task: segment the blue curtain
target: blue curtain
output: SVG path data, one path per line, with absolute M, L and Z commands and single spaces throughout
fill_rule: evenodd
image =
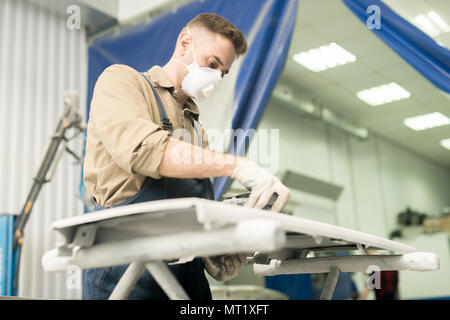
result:
M 236 84 L 234 104 L 236 108 L 232 122 L 233 128 L 256 128 L 275 84 L 283 68 L 296 19 L 297 0 L 269 0 L 265 1 L 243 0 L 206 0 L 192 2 L 179 8 L 176 12 L 168 12 L 156 18 L 149 23 L 142 23 L 124 30 L 117 34 L 111 34 L 96 39 L 89 47 L 89 55 L 87 116 L 89 113 L 90 104 L 95 83 L 104 69 L 113 64 L 126 64 L 140 71 L 145 71 L 154 65 L 163 65 L 169 60 L 172 54 L 178 34 L 188 21 L 201 12 L 217 13 L 223 16 L 235 25 L 248 37 L 252 28 L 256 25 L 257 21 L 261 21 L 258 31 L 243 61 Z M 216 199 L 220 198 L 228 179 L 216 179 L 215 184 Z M 244 147 L 243 142 L 239 141 L 237 147 L 227 152 L 242 154 Z
M 169 60 L 173 52 L 178 34 L 185 25 L 189 21 L 201 12 L 217 13 L 223 16 L 236 26 L 248 37 L 250 31 L 254 25 L 262 9 L 268 1 L 238 0 L 205 0 L 203 1 L 194 1 L 181 7 L 175 12 L 168 12 L 157 17 L 149 23 L 143 23 L 127 28 L 118 34 L 111 34 L 95 39 L 88 49 L 89 62 L 88 79 L 88 112 L 95 83 L 104 69 L 113 64 L 126 64 L 140 71 L 145 71 L 154 65 L 163 65 Z M 254 43 L 256 48 L 251 48 L 247 56 L 253 56 L 253 60 L 258 57 L 258 51 L 262 56 L 268 51 L 260 52 L 264 47 L 261 42 L 267 46 L 272 42 L 272 34 L 266 32 L 267 24 L 276 24 L 279 20 L 271 16 L 278 14 L 272 10 L 272 14 L 264 24 L 264 30 L 260 34 L 258 43 Z M 252 65 L 241 72 L 240 81 L 241 86 L 246 79 L 245 73 L 249 72 L 254 67 L 260 67 L 261 63 L 251 63 L 252 57 L 246 61 Z M 280 5 L 290 1 L 288 0 L 272 0 L 274 9 L 281 10 Z M 236 94 L 236 96 L 246 95 L 241 92 Z
M 265 277 L 266 283 L 266 287 L 270 289 L 278 291 L 283 293 L 291 300 L 315 300 L 314 291 L 312 286 L 311 277 L 309 274 L 282 274 L 284 275 L 267 276 Z
M 419 72 L 437 87 L 450 94 L 450 51 L 440 45 L 430 37 L 393 11 L 380 0 L 342 0 L 356 16 L 365 24 L 371 13 L 367 13 L 367 8 L 371 5 L 377 5 L 381 10 L 381 28 L 372 30 L 377 36 Z

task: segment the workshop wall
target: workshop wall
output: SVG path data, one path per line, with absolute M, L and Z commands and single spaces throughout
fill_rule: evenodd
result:
M 442 209 L 450 205 L 450 170 L 412 152 L 386 139 L 373 134 L 365 141 L 360 140 L 319 120 L 305 116 L 290 107 L 278 104 L 271 100 L 258 129 L 280 129 L 280 170 L 290 169 L 309 176 L 344 187 L 339 199 L 335 202 L 328 199 L 316 200 L 314 205 L 319 206 L 326 212 L 331 209 L 335 217 L 314 217 L 316 219 L 388 238 L 391 231 L 396 228 L 397 214 L 409 205 L 416 210 L 432 215 L 439 215 Z M 294 191 L 293 200 L 307 205 L 309 201 L 299 199 L 300 194 Z M 294 215 L 298 211 L 294 207 Z
M 344 187 L 337 201 L 292 190 L 291 200 L 286 207 L 286 212 L 305 218 L 333 224 L 384 237 L 388 237 L 393 230 L 397 228 L 397 215 L 408 206 L 418 211 L 431 215 L 439 215 L 443 208 L 450 206 L 450 170 L 395 144 L 388 140 L 373 134 L 364 142 L 317 119 L 307 116 L 288 106 L 279 104 L 271 100 L 266 110 L 258 129 L 279 129 L 279 146 L 280 164 L 279 173 L 286 169 Z M 402 277 L 408 276 L 407 281 L 401 281 L 401 297 L 406 299 L 411 298 L 423 298 L 439 296 L 448 296 L 448 291 L 434 288 L 440 288 L 438 277 L 448 277 L 448 270 L 441 270 L 439 274 L 426 275 L 419 273 L 402 272 Z M 246 272 L 233 279 L 229 284 L 242 284 L 265 285 L 264 279 Z M 420 250 L 440 250 L 442 263 L 449 261 L 448 252 L 437 242 L 423 244 L 417 241 L 413 243 Z M 359 290 L 363 290 L 367 276 L 359 272 L 353 278 Z M 395 239 L 408 244 L 414 239 Z M 234 181 L 232 189 L 239 190 L 240 186 Z M 430 288 L 424 292 L 420 283 Z M 257 145 L 251 144 L 249 154 Z
M 86 95 L 86 42 L 83 30 L 68 30 L 65 17 L 59 17 L 24 1 L 2 0 L 0 6 L 0 84 L 0 211 L 7 213 L 19 213 L 22 207 L 44 154 L 63 111 L 63 95 L 66 90 L 73 89 L 80 91 L 80 109 L 84 115 Z M 66 283 L 68 275 L 43 272 L 41 258 L 44 252 L 54 247 L 56 240 L 49 227 L 52 222 L 69 216 L 82 214 L 83 210 L 82 202 L 77 197 L 80 174 L 80 165 L 73 165 L 74 160 L 67 153 L 62 156 L 51 182 L 44 186 L 38 198 L 26 227 L 20 275 L 19 295 L 46 298 L 74 298 L 81 297 L 81 290 L 69 289 Z M 81 140 L 70 142 L 70 146 L 77 154 L 81 152 Z

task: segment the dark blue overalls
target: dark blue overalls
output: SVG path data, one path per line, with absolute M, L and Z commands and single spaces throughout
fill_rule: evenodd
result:
M 185 179 L 167 178 L 155 179 L 147 177 L 139 192 L 120 204 L 113 206 L 114 207 L 155 200 L 168 199 L 186 197 L 197 197 L 213 200 L 214 196 L 213 186 L 210 179 Z M 128 265 L 116 266 L 83 270 L 83 299 L 108 299 L 122 276 L 128 267 Z M 212 300 L 209 284 L 206 278 L 201 258 L 196 258 L 192 261 L 184 264 L 167 265 L 192 300 Z M 167 300 L 169 299 L 156 282 L 148 271 L 146 270 L 127 299 L 138 300 Z M 171 130 L 172 125 L 166 114 L 164 106 L 158 94 L 146 76 L 144 76 L 155 96 L 161 117 L 161 121 L 162 125 L 165 130 Z M 96 204 L 95 210 L 100 210 L 107 209 Z

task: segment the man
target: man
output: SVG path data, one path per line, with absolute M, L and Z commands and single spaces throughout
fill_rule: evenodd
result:
M 199 111 L 193 99 L 201 100 L 217 89 L 223 76 L 227 74 L 237 56 L 246 53 L 247 45 L 244 35 L 223 17 L 215 14 L 200 14 L 188 23 L 178 36 L 173 56 L 164 67 L 154 66 L 143 75 L 128 66 L 116 65 L 108 67 L 101 75 L 96 84 L 91 105 L 87 136 L 86 154 L 84 168 L 84 180 L 87 190 L 95 198 L 97 210 L 112 207 L 146 201 L 184 197 L 196 197 L 215 199 L 210 178 L 224 176 L 232 177 L 252 191 L 247 205 L 262 209 L 276 192 L 278 196 L 271 209 L 279 212 L 290 198 L 290 191 L 275 177 L 246 158 L 212 152 L 207 149 L 207 139 L 203 130 L 198 123 Z M 241 253 L 227 256 L 198 258 L 183 264 L 169 264 L 170 268 L 191 299 L 211 299 L 211 293 L 204 272 L 204 268 L 216 279 L 222 281 L 234 277 L 245 262 L 245 258 Z M 128 266 L 91 269 L 83 271 L 83 299 L 107 299 Z M 168 299 L 147 270 L 130 295 L 129 299 Z M 180 136 L 180 130 L 186 130 Z

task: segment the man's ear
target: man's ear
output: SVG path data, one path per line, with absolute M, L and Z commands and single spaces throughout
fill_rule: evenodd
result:
M 186 32 L 184 31 L 182 31 L 179 36 L 178 43 L 179 43 L 180 53 L 183 57 L 186 54 L 191 47 L 192 43 L 192 36 Z

